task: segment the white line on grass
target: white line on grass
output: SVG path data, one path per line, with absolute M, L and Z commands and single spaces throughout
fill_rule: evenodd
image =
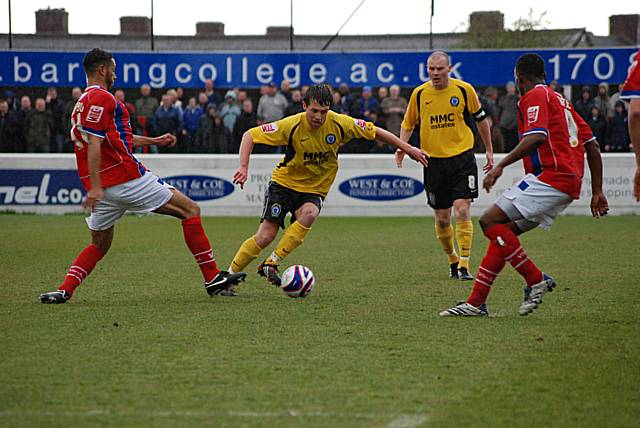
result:
M 414 428 L 419 426 L 423 424 L 427 420 L 427 416 L 423 414 L 413 414 L 411 415 L 402 415 L 393 420 L 384 427 L 387 428 Z
M 358 419 L 392 419 L 384 428 L 415 428 L 427 421 L 427 414 L 391 414 L 357 413 L 311 412 L 304 412 L 291 409 L 286 411 L 276 412 L 234 411 L 218 412 L 196 411 L 117 411 L 106 409 L 93 409 L 85 411 L 0 411 L 0 417 L 22 416 L 47 417 L 88 417 L 86 418 L 105 416 L 132 417 L 217 417 L 226 416 L 242 418 L 258 418 L 291 417 L 302 418 L 306 417 Z

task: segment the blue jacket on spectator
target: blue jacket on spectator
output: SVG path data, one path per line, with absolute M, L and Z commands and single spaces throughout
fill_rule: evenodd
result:
M 162 135 L 165 133 L 170 133 L 175 135 L 182 131 L 183 127 L 183 118 L 179 109 L 174 106 L 171 106 L 165 110 L 165 107 L 161 105 L 156 111 L 153 118 L 154 132 L 156 136 Z
M 196 106 L 193 110 L 188 107 L 184 110 L 183 116 L 183 120 L 184 128 L 189 134 L 193 135 L 197 132 L 199 122 L 204 113 L 200 107 Z

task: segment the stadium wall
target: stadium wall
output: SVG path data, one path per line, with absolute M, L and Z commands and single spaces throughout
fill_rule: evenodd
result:
M 264 194 L 269 182 L 271 171 L 279 159 L 277 155 L 253 155 L 251 161 L 249 178 L 243 190 L 232 184 L 232 176 L 238 164 L 237 155 L 139 155 L 139 159 L 151 170 L 198 202 L 205 216 L 260 216 Z M 341 155 L 339 172 L 323 209 L 323 215 L 344 216 L 410 216 L 433 215 L 433 211 L 426 206 L 422 183 L 422 169 L 411 160 L 406 160 L 403 169 L 396 169 L 393 155 Z M 82 212 L 81 204 L 84 194 L 77 175 L 74 154 L 1 154 L 0 159 L 0 211 L 7 211 L 46 214 L 58 214 Z M 640 214 L 640 204 L 635 202 L 632 195 L 632 177 L 635 164 L 633 153 L 603 154 L 604 170 L 604 189 L 610 205 L 612 215 L 627 214 Z M 522 165 L 517 164 L 507 168 L 490 195 L 482 191 L 472 207 L 476 215 L 491 205 L 505 189 L 519 180 L 523 174 Z M 590 177 L 587 169 L 583 183 L 581 199 L 570 206 L 566 214 L 589 215 L 590 189 Z M 484 164 L 484 155 L 476 155 L 479 167 Z M 499 161 L 505 155 L 495 155 Z

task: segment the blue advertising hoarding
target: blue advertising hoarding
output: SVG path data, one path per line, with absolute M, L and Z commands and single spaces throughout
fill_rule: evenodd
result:
M 214 79 L 217 87 L 234 87 L 253 88 L 287 79 L 295 86 L 317 83 L 328 83 L 334 85 L 345 82 L 351 86 L 387 86 L 395 83 L 401 86 L 415 87 L 427 80 L 425 62 L 428 52 L 423 52 L 297 53 L 264 53 L 260 52 L 236 53 L 139 53 L 125 52 L 115 53 L 118 79 L 115 86 L 125 88 L 135 88 L 147 82 L 153 87 L 202 87 L 205 79 Z M 602 82 L 618 83 L 624 81 L 637 48 L 608 48 L 602 49 L 502 50 L 472 51 L 450 51 L 453 77 L 464 79 L 477 86 L 502 85 L 513 78 L 513 67 L 518 56 L 525 52 L 537 52 L 546 60 L 548 80 L 557 80 L 562 84 L 596 84 Z M 0 86 L 85 86 L 85 79 L 82 64 L 83 52 L 70 52 L 0 51 Z

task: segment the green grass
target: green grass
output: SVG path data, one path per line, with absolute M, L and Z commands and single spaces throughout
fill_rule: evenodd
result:
M 522 426 L 636 426 L 640 409 L 640 303 L 639 278 L 640 217 L 614 217 L 597 220 L 584 217 L 560 217 L 550 234 L 536 229 L 522 238 L 529 255 L 558 281 L 558 288 L 532 316 L 519 317 L 522 280 L 507 266 L 489 298 L 490 319 L 442 319 L 436 314 L 470 293 L 471 285 L 446 279 L 447 263 L 434 237 L 433 218 L 320 218 L 305 242 L 287 262 L 307 264 L 317 275 L 317 287 L 306 300 L 290 299 L 254 274 L 254 263 L 248 268 L 249 278 L 236 298 L 209 298 L 202 289 L 200 275 L 183 242 L 179 222 L 169 218 L 122 218 L 111 251 L 67 305 L 40 305 L 37 294 L 55 288 L 89 236 L 81 216 L 4 215 L 0 217 L 0 325 L 0 426 L 245 426 L 249 427 Z M 238 245 L 257 228 L 253 218 L 206 218 L 204 223 L 221 266 L 226 267 Z M 474 272 L 487 243 L 476 228 L 472 265 Z

